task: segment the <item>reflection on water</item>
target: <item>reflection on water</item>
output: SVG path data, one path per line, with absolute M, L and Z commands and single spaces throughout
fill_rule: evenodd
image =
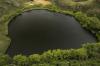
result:
M 88 32 L 83 29 L 80 25 L 73 17 L 64 15 L 63 14 L 55 13 L 44 10 L 35 10 L 27 12 L 26 12 L 18 16 L 9 23 L 9 37 L 10 35 L 12 42 L 11 40 L 11 44 L 7 51 L 7 53 L 11 55 L 20 54 L 26 54 L 26 55 L 34 53 L 40 53 L 49 49 L 56 49 L 58 48 L 63 49 L 72 48 L 76 48 L 80 47 L 82 43 L 91 42 L 96 42 L 96 39 Z

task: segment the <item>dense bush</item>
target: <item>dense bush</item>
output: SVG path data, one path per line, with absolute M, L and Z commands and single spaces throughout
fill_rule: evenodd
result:
M 86 43 L 88 44 L 84 44 L 82 48 L 78 49 L 61 50 L 59 49 L 53 50 L 49 50 L 40 55 L 41 54 L 33 54 L 28 56 L 22 55 L 17 55 L 13 57 L 11 57 L 7 55 L 2 55 L 1 53 L 0 58 L 0 66 L 99 66 L 100 64 L 100 43 L 94 44 L 95 43 L 90 44 L 92 43 Z
M 24 66 L 28 65 L 28 58 L 26 56 L 20 55 L 16 55 L 18 56 L 14 56 L 13 61 L 14 64 L 20 66 Z
M 2 66 L 10 63 L 11 62 L 11 58 L 7 55 L 0 54 L 0 66 Z
M 94 17 L 89 17 L 85 14 L 81 12 L 77 12 L 76 11 L 75 16 L 79 21 L 82 26 L 91 30 L 92 29 L 100 29 L 100 20 L 98 18 Z

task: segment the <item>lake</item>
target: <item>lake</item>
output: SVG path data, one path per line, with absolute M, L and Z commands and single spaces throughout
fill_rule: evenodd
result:
M 73 17 L 71 16 L 58 13 L 51 12 L 46 10 L 31 10 L 33 11 L 28 11 L 21 14 L 16 17 L 12 20 L 11 21 L 8 26 L 8 30 L 9 34 L 8 34 L 11 39 L 11 43 L 6 53 L 12 56 L 18 54 L 23 54 L 27 55 L 35 53 L 41 53 L 50 49 L 62 49 L 77 48 L 81 47 L 82 44 L 85 43 L 89 42 L 92 43 L 96 42 L 96 38 L 89 32 L 82 28 L 78 21 Z

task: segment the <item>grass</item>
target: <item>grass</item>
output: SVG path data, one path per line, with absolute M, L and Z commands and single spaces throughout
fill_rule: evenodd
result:
M 0 35 L 0 53 L 5 53 L 5 49 L 6 51 L 10 43 L 10 39 L 7 37 L 1 34 Z

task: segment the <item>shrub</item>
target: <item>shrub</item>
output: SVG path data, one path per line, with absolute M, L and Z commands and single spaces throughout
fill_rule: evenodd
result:
M 20 66 L 26 66 L 28 63 L 29 62 L 27 57 L 22 55 L 16 55 L 15 57 L 14 55 L 13 62 L 14 64 Z
M 5 64 L 10 64 L 11 60 L 11 58 L 7 55 L 0 54 L 0 66 L 7 65 Z
M 38 63 L 41 62 L 41 56 L 38 54 L 32 54 L 34 55 L 30 55 L 29 58 L 28 56 L 30 64 Z
M 100 55 L 100 43 L 98 43 L 94 44 L 96 43 L 88 44 L 90 43 L 87 44 L 83 46 L 87 51 L 88 57 L 92 58 L 96 58 L 96 57 L 100 58 L 99 53 Z
M 0 66 L 99 66 L 100 64 L 100 58 L 99 60 L 100 56 L 100 43 L 95 43 L 97 44 L 93 43 L 86 43 L 88 44 L 84 44 L 82 48 L 78 49 L 60 50 L 62 49 L 51 50 L 47 50 L 49 51 L 42 53 L 44 54 L 39 55 L 41 54 L 33 54 L 28 56 L 28 57 L 24 55 L 16 55 L 12 58 L 11 58 L 7 55 L 2 55 L 1 53 L 0 58 Z

